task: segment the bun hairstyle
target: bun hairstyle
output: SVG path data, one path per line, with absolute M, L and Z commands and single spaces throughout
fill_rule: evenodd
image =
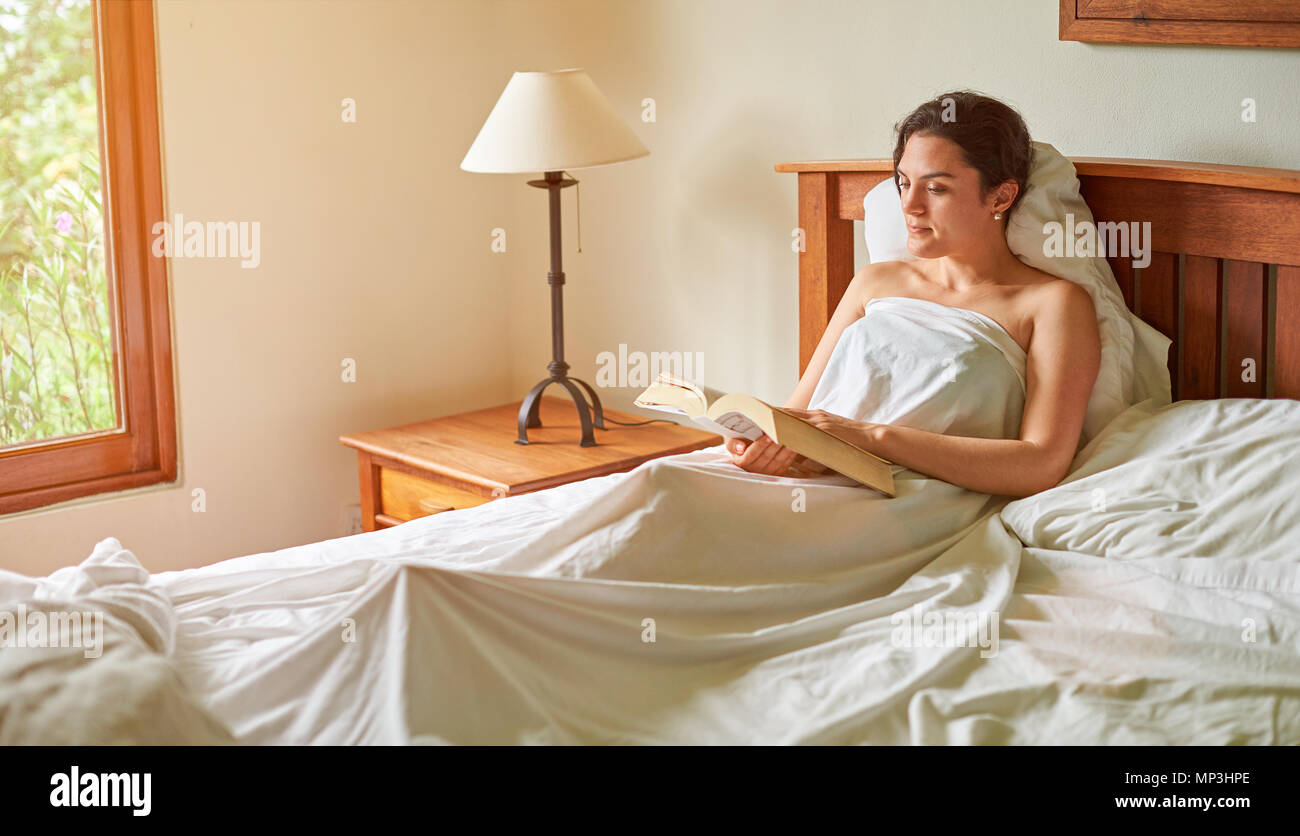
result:
M 895 125 L 896 141 L 893 155 L 895 184 L 898 188 L 897 169 L 908 139 L 915 134 L 938 136 L 954 142 L 960 149 L 966 164 L 979 171 L 982 197 L 1007 180 L 1014 180 L 1019 187 L 1013 202 L 1003 214 L 1008 218 L 1026 191 L 1032 150 L 1030 137 L 1025 121 L 1015 109 L 996 99 L 966 89 L 942 94 L 924 103 Z

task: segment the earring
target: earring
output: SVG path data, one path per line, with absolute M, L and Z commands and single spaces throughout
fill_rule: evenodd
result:
M 994 220 L 1001 220 L 1002 216 L 1002 212 L 998 211 L 1000 212 L 995 212 L 993 216 Z

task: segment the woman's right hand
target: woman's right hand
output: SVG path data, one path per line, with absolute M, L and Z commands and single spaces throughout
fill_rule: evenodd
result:
M 729 439 L 725 446 L 732 458 L 732 462 L 742 469 L 751 472 L 779 476 L 786 476 L 791 465 L 802 457 L 793 450 L 773 441 L 765 434 L 752 442 L 739 438 Z

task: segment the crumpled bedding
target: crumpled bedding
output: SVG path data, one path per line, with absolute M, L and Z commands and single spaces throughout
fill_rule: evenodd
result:
M 792 481 L 739 473 L 719 447 L 649 463 L 633 471 L 410 522 L 397 528 L 159 576 L 182 618 L 177 646 L 186 678 L 246 742 L 653 743 L 834 742 L 844 738 L 963 648 L 890 646 L 891 616 L 901 608 L 989 610 L 1010 592 L 1017 544 L 1007 532 L 993 529 L 993 549 L 978 535 L 996 519 L 982 502 L 960 519 L 955 531 L 931 538 L 904 528 L 876 532 L 892 556 L 877 562 L 855 561 L 842 536 L 809 542 L 770 523 L 776 514 L 808 513 L 808 531 L 860 526 L 865 491 L 840 484 L 806 484 L 808 512 L 788 511 Z M 900 497 L 936 505 L 959 490 L 932 480 L 899 479 Z M 692 499 L 697 520 L 727 520 L 714 539 L 699 541 L 690 523 L 673 530 L 668 521 L 685 513 L 676 498 Z M 745 485 L 749 502 L 714 495 L 711 486 L 733 480 Z M 581 518 L 582 532 L 566 530 Z
M 166 594 L 150 582 L 149 573 L 114 538 L 106 538 L 80 565 L 62 568 L 44 579 L 33 579 L 0 570 L 0 745 L 229 744 L 234 737 L 187 688 L 168 659 L 174 645 L 176 615 Z
M 613 578 L 581 560 L 558 565 L 546 543 L 566 539 L 557 527 L 604 508 L 589 525 L 588 556 L 638 536 L 620 525 L 633 501 L 697 496 L 711 480 L 749 482 L 754 497 L 781 480 L 736 471 L 719 447 L 655 461 L 633 471 L 408 523 L 394 529 L 155 576 L 176 600 L 185 673 L 224 719 L 249 742 L 580 743 L 1293 744 L 1300 742 L 1300 574 L 1294 549 L 1300 521 L 1290 469 L 1300 434 L 1300 402 L 1239 399 L 1131 407 L 1080 453 L 1069 477 L 1058 487 L 1016 502 L 992 499 L 968 524 L 910 558 L 807 574 L 829 554 L 776 536 L 761 550 L 764 512 L 727 498 L 695 511 L 704 520 L 726 509 L 742 555 L 756 555 L 757 585 L 691 565 L 690 555 L 710 554 L 711 544 L 691 544 L 688 524 L 663 552 L 681 555 L 664 582 L 628 580 L 651 564 L 611 563 Z M 899 643 L 933 614 L 995 616 L 996 642 Z M 901 497 L 942 485 L 903 474 Z M 804 582 L 769 557 L 804 559 Z M 833 507 L 832 494 L 807 485 L 809 503 Z M 355 641 L 342 639 L 344 618 L 357 622 Z M 645 642 L 644 617 L 656 620 L 655 642 Z M 1097 540 L 1097 515 L 1113 532 Z
M 1069 477 L 1054 489 L 1009 504 L 999 514 L 1009 530 L 1024 542 L 1017 581 L 1006 610 L 1000 663 L 931 697 L 942 708 L 926 740 L 949 741 L 953 728 L 963 728 L 970 742 L 1095 742 L 1135 744 L 1300 744 L 1300 515 L 1300 490 L 1292 464 L 1300 459 L 1300 402 L 1292 400 L 1222 399 L 1160 405 L 1147 401 L 1120 414 L 1078 457 Z M 1038 685 L 1015 685 L 1015 673 Z

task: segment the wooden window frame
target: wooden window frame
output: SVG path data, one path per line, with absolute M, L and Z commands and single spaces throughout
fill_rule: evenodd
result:
M 152 253 L 150 238 L 155 223 L 164 219 L 154 24 L 154 0 L 92 1 L 105 217 L 105 264 L 110 308 L 113 312 L 118 425 L 117 429 L 0 450 L 0 515 L 86 496 L 176 480 L 178 463 L 168 284 L 165 258 Z
M 1300 48 L 1300 8 L 1281 8 L 1283 0 L 1233 0 L 1230 6 L 1215 7 L 1210 0 L 1059 0 L 1060 10 L 1059 40 L 1112 43 L 1186 44 Z

